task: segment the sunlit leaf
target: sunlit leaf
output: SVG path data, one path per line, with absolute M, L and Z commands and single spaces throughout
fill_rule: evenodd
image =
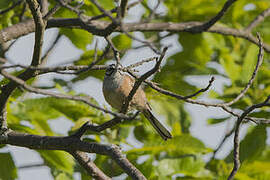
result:
M 71 41 L 76 47 L 81 49 L 86 50 L 86 46 L 91 43 L 93 36 L 89 33 L 86 31 L 78 29 L 61 29 L 60 33 L 68 37 Z
M 70 154 L 66 153 L 68 152 L 59 151 L 55 151 L 41 150 L 37 151 L 39 152 L 41 156 L 44 160 L 46 164 L 50 167 L 53 175 L 56 176 L 57 176 L 63 172 L 68 174 L 72 176 L 73 172 L 74 161 Z

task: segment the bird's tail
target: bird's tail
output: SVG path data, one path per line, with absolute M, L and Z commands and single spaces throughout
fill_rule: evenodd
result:
M 147 110 L 143 111 L 144 116 L 149 120 L 152 125 L 162 138 L 166 141 L 167 139 L 171 139 L 172 137 L 171 133 L 164 127 L 165 126 L 161 124 L 158 119 L 155 118 L 155 117 L 150 110 Z

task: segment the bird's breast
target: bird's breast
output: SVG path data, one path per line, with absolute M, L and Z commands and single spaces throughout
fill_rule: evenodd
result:
M 108 77 L 104 79 L 103 86 L 103 93 L 106 101 L 114 108 L 120 110 L 124 101 L 125 97 L 125 95 L 123 91 L 122 90 L 123 88 L 121 87 L 122 83 L 122 79 L 117 79 Z

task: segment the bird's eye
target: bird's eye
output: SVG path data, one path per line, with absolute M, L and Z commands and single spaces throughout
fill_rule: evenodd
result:
M 109 76 L 114 72 L 115 68 L 111 66 L 108 68 L 107 67 L 106 74 L 108 76 Z

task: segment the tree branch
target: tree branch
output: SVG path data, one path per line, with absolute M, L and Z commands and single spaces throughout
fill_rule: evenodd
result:
M 41 52 L 43 41 L 43 36 L 45 29 L 46 23 L 43 22 L 42 16 L 39 5 L 36 1 L 32 0 L 27 0 L 27 2 L 31 11 L 33 17 L 34 19 L 36 32 L 35 30 L 35 42 L 33 55 L 31 65 L 34 66 L 38 66 L 40 62 L 41 58 Z M 5 110 L 7 101 L 9 97 L 13 91 L 17 87 L 16 83 L 12 82 L 11 82 L 1 88 L 2 91 L 0 95 L 0 129 L 5 128 L 3 129 L 7 128 L 6 118 L 6 114 Z M 32 77 L 35 71 L 31 70 L 27 70 L 19 75 L 18 77 L 24 79 L 22 80 L 26 80 Z
M 266 17 L 270 16 L 270 8 L 267 9 L 261 13 L 249 24 L 245 30 L 245 31 L 250 32 L 257 26 L 262 22 L 263 22 Z
M 14 8 L 19 5 L 24 1 L 22 0 L 18 0 L 17 2 L 13 2 L 13 4 L 9 7 L 5 9 L 0 11 L 0 15 L 2 15 L 6 13 Z
M 110 180 L 111 178 L 104 174 L 95 164 L 88 156 L 87 153 L 79 151 L 71 151 L 69 152 L 78 162 L 91 176 L 92 177 L 98 180 Z
M 15 76 L 11 75 L 5 71 L 3 70 L 1 70 L 1 74 L 5 77 L 13 82 L 18 85 L 19 85 L 28 91 L 34 93 L 38 94 L 47 95 L 52 97 L 66 99 L 78 101 L 82 102 L 92 107 L 102 111 L 106 113 L 108 113 L 114 116 L 119 117 L 123 119 L 128 119 L 131 118 L 121 113 L 116 113 L 105 109 L 94 104 L 90 102 L 89 98 L 81 96 L 73 96 L 64 94 L 49 92 L 45 90 L 41 89 L 35 88 L 26 84 L 26 82 L 20 79 Z
M 149 71 L 144 74 L 139 78 L 136 80 L 131 91 L 130 92 L 128 96 L 125 100 L 122 107 L 120 112 L 124 113 L 124 115 L 127 111 L 129 106 L 129 104 L 136 92 L 139 87 L 140 87 L 141 83 L 160 69 L 160 65 L 163 59 L 168 48 L 166 47 L 165 47 L 162 52 L 160 57 L 157 61 L 154 67 Z
M 240 150 L 240 142 L 239 137 L 240 127 L 242 122 L 246 116 L 254 110 L 258 108 L 260 108 L 266 106 L 270 106 L 270 103 L 268 103 L 270 99 L 270 96 L 268 96 L 266 100 L 262 103 L 256 104 L 249 107 L 244 111 L 238 119 L 236 124 L 234 138 L 234 165 L 233 169 L 230 174 L 228 178 L 228 180 L 232 180 L 240 167 L 241 162 L 240 161 L 239 156 L 240 158 L 239 148 Z
M 106 155 L 112 158 L 128 175 L 134 179 L 143 180 L 147 180 L 144 176 L 136 167 L 131 164 L 128 160 L 121 152 L 120 148 L 115 145 L 109 145 L 94 143 L 90 143 L 82 141 L 77 138 L 67 136 L 67 137 L 44 136 L 32 135 L 24 133 L 20 133 L 12 131 L 13 130 L 9 130 L 5 135 L 1 134 L 0 137 L 0 144 L 8 144 L 22 147 L 26 147 L 31 149 L 54 150 L 61 150 L 69 152 L 79 151 L 98 154 L 102 155 Z
M 237 97 L 230 101 L 231 102 L 224 103 L 224 105 L 229 106 L 233 104 L 239 100 L 244 96 L 247 91 L 251 86 L 256 76 L 263 61 L 263 43 L 259 34 L 260 33 L 257 33 L 257 37 L 259 42 L 259 50 L 258 57 L 257 61 L 256 66 L 250 79 L 246 86 Z
M 197 33 L 202 32 L 207 30 L 212 26 L 219 20 L 223 17 L 225 13 L 234 2 L 238 0 L 227 0 L 223 7 L 219 12 L 218 14 L 208 21 L 207 22 L 197 26 L 194 26 L 188 29 L 187 31 L 194 33 Z

